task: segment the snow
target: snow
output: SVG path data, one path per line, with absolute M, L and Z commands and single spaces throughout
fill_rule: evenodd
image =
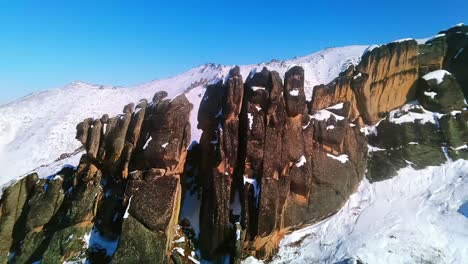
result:
M 436 92 L 429 92 L 425 91 L 424 94 L 426 96 L 431 97 L 429 98 L 434 99 L 437 94 Z
M 254 196 L 256 199 L 256 203 L 258 207 L 259 199 L 260 189 L 260 185 L 258 183 L 256 179 L 249 178 L 244 175 L 244 185 L 248 184 L 246 183 L 253 185 L 254 189 Z
M 411 122 L 416 122 L 422 124 L 429 122 L 434 124 L 438 124 L 438 118 L 444 115 L 442 114 L 431 112 L 426 110 L 421 106 L 413 103 L 409 103 L 404 105 L 398 109 L 394 110 L 389 113 L 389 121 L 396 124 L 399 124 Z M 417 109 L 423 112 L 421 113 L 414 112 L 412 111 L 408 111 L 411 109 Z
M 261 90 L 265 90 L 266 88 L 265 87 L 253 86 L 251 87 L 253 91 Z
M 360 131 L 366 135 L 366 136 L 370 135 L 374 135 L 377 136 L 378 132 L 377 128 L 381 121 L 385 119 L 380 119 L 376 124 L 372 125 L 371 126 L 367 125 L 361 128 L 360 127 Z
M 372 45 L 368 46 L 364 51 L 363 54 L 365 54 L 372 51 L 373 50 L 380 47 L 382 45 Z
M 325 109 L 323 110 L 317 111 L 316 113 L 311 116 L 311 118 L 315 119 L 320 121 L 327 120 L 332 116 L 334 116 L 336 120 L 343 120 L 344 118 L 344 117 L 337 115 Z
M 143 147 L 143 149 L 146 149 L 151 141 L 152 141 L 152 137 L 150 136 Z
M 128 204 L 125 212 L 123 218 L 125 219 L 129 217 L 129 209 L 131 205 L 131 201 L 133 196 L 131 196 L 128 202 Z
M 304 155 L 302 155 L 300 159 L 296 162 L 296 167 L 301 167 L 306 163 L 306 159 Z
M 293 89 L 288 93 L 292 96 L 298 96 L 299 94 L 299 89 L 297 88 L 295 88 Z
M 336 127 L 334 125 L 330 125 L 326 127 L 326 130 L 332 130 Z
M 445 76 L 446 75 L 451 75 L 448 71 L 442 70 L 438 70 L 428 73 L 421 78 L 425 79 L 427 81 L 435 79 L 437 81 L 437 85 L 438 84 L 442 83 Z
M 332 116 L 334 116 L 337 121 L 342 120 L 345 118 L 342 116 L 337 115 L 327 110 L 335 110 L 342 109 L 343 107 L 343 103 L 338 103 L 338 104 L 328 107 L 328 108 L 317 111 L 315 114 L 311 115 L 311 118 L 315 119 L 320 121 L 327 120 Z
M 344 154 L 337 156 L 327 153 L 327 156 L 331 158 L 339 161 L 344 164 L 345 163 L 348 161 L 348 155 Z
M 60 88 L 33 93 L 11 103 L 0 106 L 0 166 L 2 170 L 0 181 L 1 186 L 30 172 L 41 166 L 51 164 L 63 153 L 72 153 L 82 145 L 75 138 L 77 124 L 87 118 L 100 118 L 104 113 L 113 116 L 121 113 L 124 106 L 131 102 L 139 102 L 143 97 L 150 101 L 155 93 L 162 90 L 168 91 L 168 98 L 173 98 L 179 94 L 185 93 L 188 99 L 194 106 L 190 116 L 192 141 L 199 141 L 202 132 L 197 127 L 197 118 L 198 108 L 205 92 L 204 84 L 216 83 L 226 77 L 232 66 L 206 64 L 192 69 L 186 72 L 173 77 L 161 80 L 157 80 L 130 87 L 117 87 L 89 84 L 82 82 L 75 82 Z M 305 92 L 307 100 L 311 99 L 313 87 L 317 85 L 329 83 L 351 64 L 357 65 L 366 46 L 348 46 L 344 47 L 325 49 L 309 55 L 285 61 L 274 61 L 267 63 L 246 65 L 240 66 L 242 76 L 246 79 L 253 68 L 260 70 L 265 66 L 270 70 L 276 70 L 282 78 L 292 64 L 303 67 L 305 71 Z
M 368 152 L 372 152 L 385 151 L 386 149 L 379 148 L 374 146 L 368 145 Z
M 367 264 L 390 263 L 465 263 L 468 258 L 468 219 L 463 215 L 468 199 L 468 161 L 459 160 L 439 166 L 418 170 L 408 167 L 400 170 L 397 176 L 391 179 L 370 184 L 366 179 L 362 181 L 357 191 L 336 214 L 318 223 L 291 233 L 281 241 L 278 255 L 272 260 L 272 264 L 287 263 L 295 264 L 304 263 L 335 263 L 348 259 L 360 260 Z M 264 263 L 251 257 L 245 260 L 244 263 Z
M 360 72 L 352 78 L 355 80 L 359 78 L 362 77 L 362 73 Z
M 393 41 L 391 42 L 393 43 L 399 43 L 409 41 L 415 40 L 412 38 L 403 38 L 405 39 L 401 39 Z
M 454 149 L 458 151 L 459 150 L 468 149 L 468 145 L 466 144 L 463 145 L 455 148 Z
M 340 103 L 336 104 L 327 108 L 328 109 L 338 110 L 339 109 L 343 109 L 343 105 L 344 105 L 343 103 Z
M 249 127 L 250 130 L 252 130 L 253 122 L 253 115 L 250 113 L 248 113 Z
M 168 146 L 169 142 L 167 142 L 161 145 L 162 148 L 166 148 Z

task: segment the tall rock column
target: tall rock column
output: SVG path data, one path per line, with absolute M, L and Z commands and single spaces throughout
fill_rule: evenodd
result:
M 200 146 L 202 155 L 201 174 L 203 187 L 200 232 L 202 252 L 205 258 L 212 258 L 224 254 L 227 250 L 226 246 L 230 238 L 229 220 L 230 212 L 231 188 L 238 157 L 239 139 L 239 115 L 241 111 L 244 91 L 243 82 L 239 67 L 235 66 L 229 73 L 224 84 L 220 81 L 208 86 L 201 104 L 198 116 L 199 126 L 203 131 L 200 141 Z

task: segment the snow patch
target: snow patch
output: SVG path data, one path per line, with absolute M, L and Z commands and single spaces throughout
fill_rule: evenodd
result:
M 337 156 L 327 153 L 327 156 L 331 158 L 339 161 L 344 164 L 345 163 L 348 161 L 348 155 L 344 154 L 343 154 L 339 156 Z
M 450 75 L 452 74 L 445 70 L 438 70 L 428 73 L 422 77 L 422 78 L 426 80 L 427 81 L 436 79 L 437 83 L 438 84 L 442 83 L 445 76 L 446 75 Z
M 296 162 L 296 167 L 301 167 L 306 163 L 306 159 L 304 155 L 302 155 L 300 159 Z
M 298 88 L 294 88 L 288 93 L 292 96 L 298 96 L 299 94 L 299 89 Z
M 129 217 L 129 209 L 131 205 L 132 197 L 134 196 L 131 196 L 128 203 L 126 210 L 123 217 L 125 219 Z
M 424 94 L 426 96 L 431 97 L 429 98 L 434 99 L 437 94 L 436 92 L 429 92 L 425 91 Z
M 143 149 L 146 149 L 151 141 L 152 141 L 152 137 L 150 136 L 143 147 Z
M 251 87 L 253 91 L 262 90 L 266 90 L 266 88 L 265 87 L 253 86 Z
M 412 38 L 403 38 L 405 39 L 401 39 L 393 41 L 391 42 L 393 43 L 400 43 L 408 41 L 415 40 Z
M 252 130 L 253 122 L 253 115 L 250 113 L 246 114 L 248 115 L 249 125 L 249 129 Z

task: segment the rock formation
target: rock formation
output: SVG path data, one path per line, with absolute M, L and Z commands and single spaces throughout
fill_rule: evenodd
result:
M 268 259 L 274 253 L 282 237 L 291 230 L 323 219 L 337 212 L 355 190 L 365 175 L 371 182 L 389 179 L 401 168 L 408 166 L 418 169 L 443 163 L 448 159 L 468 159 L 468 113 L 464 99 L 467 94 L 467 26 L 457 26 L 420 45 L 413 40 L 398 41 L 367 50 L 358 65 L 351 65 L 330 83 L 315 86 L 311 102 L 307 102 L 304 90 L 304 69 L 296 65 L 286 72 L 283 80 L 278 72 L 263 68 L 260 72 L 254 71 L 244 80 L 239 67 L 233 67 L 224 79 L 212 80 L 207 86 L 198 111 L 198 124 L 189 124 L 192 105 L 184 94 L 167 100 L 168 92 L 158 91 L 149 103 L 146 99 L 126 105 L 119 116 L 86 119 L 77 125 L 76 139 L 81 142 L 85 151 L 77 167 L 65 167 L 55 175 L 42 180 L 32 173 L 4 190 L 0 202 L 0 263 L 58 263 L 88 260 L 92 263 L 195 263 L 199 258 L 220 264 L 228 258 L 233 264 L 250 255 Z M 188 219 L 181 219 L 183 205 L 200 213 L 194 227 Z M 190 125 L 195 125 L 203 131 L 199 142 L 191 142 Z M 191 196 L 192 203 L 185 200 Z

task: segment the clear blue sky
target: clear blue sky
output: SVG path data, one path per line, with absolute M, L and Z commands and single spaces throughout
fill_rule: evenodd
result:
M 174 75 L 196 66 L 209 62 L 225 64 L 242 64 L 289 58 L 312 53 L 326 47 L 359 44 L 383 43 L 406 37 L 426 37 L 459 22 L 468 23 L 468 0 L 424 1 L 400 0 L 384 1 L 314 1 L 310 0 L 276 1 L 233 0 L 229 1 L 184 1 L 174 0 L 158 1 L 80 0 L 40 1 L 0 0 L 0 104 L 8 102 L 34 91 L 58 87 L 75 80 L 102 84 L 127 86 Z

